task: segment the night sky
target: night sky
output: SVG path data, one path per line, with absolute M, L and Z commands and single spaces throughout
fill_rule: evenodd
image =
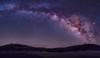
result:
M 4 44 L 14 43 L 23 44 L 35 47 L 44 47 L 49 48 L 62 47 L 66 47 L 74 45 L 87 44 L 85 43 L 94 44 L 98 44 L 100 45 L 100 9 L 100 1 L 98 0 L 0 0 L 0 45 L 6 45 Z

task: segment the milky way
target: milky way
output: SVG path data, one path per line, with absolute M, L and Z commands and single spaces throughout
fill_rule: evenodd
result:
M 64 13 L 62 12 L 66 10 L 61 10 L 63 9 L 59 7 L 62 7 L 60 3 L 58 2 L 59 3 L 54 3 L 50 4 L 52 3 L 43 2 L 39 3 L 33 2 L 19 2 L 17 3 L 4 3 L 0 5 L 0 15 L 1 17 L 11 13 L 25 13 L 23 14 L 28 13 L 30 16 L 31 18 L 33 15 L 39 17 L 44 18 L 46 17 L 48 21 L 51 20 L 55 22 L 60 23 L 58 24 L 62 27 L 61 28 L 65 29 L 65 32 L 69 32 L 73 34 L 71 35 L 77 36 L 83 41 L 85 42 L 83 43 L 94 43 L 96 42 L 95 37 L 96 39 L 95 35 L 95 32 L 93 28 L 96 23 L 94 20 L 96 19 L 91 19 L 89 16 L 89 18 L 80 14 L 81 15 L 73 13 L 69 14 Z
M 9 4 L 1 6 L 0 7 L 1 12 L 2 11 L 6 11 L 10 12 L 15 11 L 21 11 L 32 12 L 34 14 L 40 16 L 38 15 L 43 16 L 47 16 L 51 18 L 52 20 L 57 21 L 60 23 L 58 24 L 62 24 L 66 30 L 69 30 L 73 32 L 77 35 L 83 37 L 83 38 L 86 42 L 87 43 L 93 43 L 94 39 L 94 34 L 93 29 L 92 31 L 90 27 L 93 25 L 89 25 L 90 23 L 90 22 L 85 20 L 88 18 L 83 18 L 79 16 L 75 15 L 70 15 L 69 17 L 63 16 L 64 17 L 59 17 L 57 13 L 55 12 L 47 12 L 41 11 L 43 7 L 43 10 L 47 10 L 51 9 L 53 7 L 55 6 L 53 6 L 50 8 L 50 6 L 48 6 L 49 4 L 47 6 L 42 4 L 30 5 L 25 3 L 21 3 L 19 4 L 14 4 L 16 5 L 12 4 Z M 92 23 L 95 24 L 94 20 Z

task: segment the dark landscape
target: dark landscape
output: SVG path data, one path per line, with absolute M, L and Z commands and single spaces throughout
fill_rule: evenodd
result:
M 100 46 L 99 45 L 91 44 L 78 45 L 69 47 L 57 48 L 45 48 L 33 47 L 25 45 L 17 44 L 7 44 L 9 45 L 0 46 L 0 57 L 5 58 L 100 58 L 100 54 L 99 56 L 100 52 Z

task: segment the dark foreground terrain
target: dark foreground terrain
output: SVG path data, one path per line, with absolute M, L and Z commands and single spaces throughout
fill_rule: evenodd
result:
M 38 55 L 32 54 L 20 53 L 0 53 L 0 58 L 44 58 Z
M 33 47 L 25 45 L 17 44 L 7 44 L 9 45 L 0 46 L 0 58 L 100 58 L 100 46 L 99 45 L 91 44 L 78 45 L 74 46 L 67 47 L 61 48 L 50 48 L 52 49 L 48 48 L 41 48 Z
M 31 52 L 25 53 L 27 52 L 22 53 L 14 52 L 10 52 L 8 53 L 9 52 L 4 53 L 6 52 L 0 53 L 0 58 L 100 58 L 100 51 L 81 51 L 79 52 L 61 52 L 63 53 L 55 52 Z

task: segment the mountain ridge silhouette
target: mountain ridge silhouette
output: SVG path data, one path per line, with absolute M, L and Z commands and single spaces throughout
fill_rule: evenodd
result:
M 100 50 L 100 46 L 95 44 L 89 44 L 77 45 L 68 47 L 54 48 L 48 48 L 36 47 L 32 47 L 27 45 L 17 44 L 9 44 L 1 46 L 0 47 L 0 52 L 3 51 L 31 51 L 44 52 L 70 52 L 74 51 L 72 52 L 81 51 L 89 51 L 90 50 L 95 51 L 99 51 Z

